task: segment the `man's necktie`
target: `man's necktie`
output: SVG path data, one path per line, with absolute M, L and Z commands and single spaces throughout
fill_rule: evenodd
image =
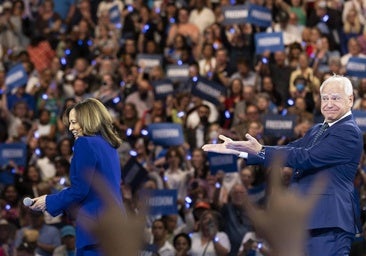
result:
M 329 124 L 325 122 L 319 129 L 317 133 L 315 135 L 312 141 L 310 146 L 313 146 L 319 138 L 329 126 Z

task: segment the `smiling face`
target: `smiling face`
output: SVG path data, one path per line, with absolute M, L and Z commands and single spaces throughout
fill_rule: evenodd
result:
M 350 111 L 353 103 L 353 95 L 347 95 L 343 85 L 339 83 L 329 83 L 324 86 L 321 92 L 321 111 L 325 119 L 325 121 L 331 123 L 338 120 L 345 114 Z
M 76 115 L 75 109 L 72 109 L 69 114 L 69 129 L 72 133 L 75 139 L 79 138 L 77 137 L 83 136 L 83 132 L 82 128 L 77 120 Z

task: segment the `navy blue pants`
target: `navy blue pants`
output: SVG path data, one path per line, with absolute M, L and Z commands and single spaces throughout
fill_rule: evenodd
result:
M 322 229 L 315 229 L 311 230 L 307 245 L 307 256 L 318 256 L 320 255 L 325 256 L 345 256 L 349 255 L 350 249 L 355 236 L 351 233 L 345 231 L 339 228 L 326 228 Z
M 103 255 L 100 251 L 98 246 L 94 245 L 90 245 L 81 248 L 77 248 L 76 251 L 76 256 L 101 256 Z

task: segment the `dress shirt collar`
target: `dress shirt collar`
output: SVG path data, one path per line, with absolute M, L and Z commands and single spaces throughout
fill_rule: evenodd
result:
M 352 114 L 351 111 L 348 111 L 347 113 L 342 116 L 342 117 L 335 121 L 331 123 L 327 123 L 329 124 L 329 128 L 330 127 L 341 120 L 348 116 Z

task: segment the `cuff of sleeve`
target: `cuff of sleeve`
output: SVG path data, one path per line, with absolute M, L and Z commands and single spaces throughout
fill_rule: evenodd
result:
M 265 157 L 265 148 L 263 145 L 260 151 L 259 151 L 257 155 L 262 158 L 264 159 Z
M 238 157 L 246 159 L 248 158 L 248 153 L 246 152 L 240 152 L 240 155 L 239 153 Z

